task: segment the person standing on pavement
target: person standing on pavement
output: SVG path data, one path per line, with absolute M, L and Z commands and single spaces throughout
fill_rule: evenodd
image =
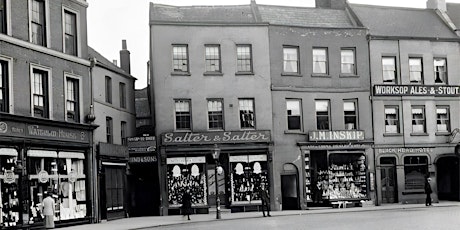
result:
M 265 187 L 265 184 L 263 183 L 262 182 L 260 191 L 260 195 L 262 202 L 262 208 L 263 216 L 266 217 L 265 212 L 265 208 L 267 211 L 267 216 L 270 217 L 270 200 L 268 191 Z
M 48 191 L 47 196 L 43 201 L 43 214 L 45 217 L 45 228 L 47 229 L 51 229 L 55 228 L 54 222 L 55 206 L 55 202 L 53 197 L 52 199 L 52 193 Z
M 192 212 L 192 208 L 190 192 L 188 188 L 186 189 L 184 189 L 184 191 L 182 195 L 182 214 L 183 216 L 187 215 L 188 220 L 190 220 L 190 215 Z
M 430 182 L 431 182 L 431 178 L 427 177 L 425 181 L 425 186 L 424 186 L 426 197 L 426 203 L 425 201 L 426 206 L 430 206 L 432 205 L 432 201 L 431 196 L 432 190 Z

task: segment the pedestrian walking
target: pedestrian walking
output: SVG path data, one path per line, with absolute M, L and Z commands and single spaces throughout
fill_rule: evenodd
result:
M 267 211 L 267 216 L 270 217 L 270 200 L 268 191 L 265 187 L 265 183 L 264 185 L 262 182 L 260 191 L 260 195 L 262 202 L 262 208 L 263 216 L 266 217 L 265 212 L 266 209 Z
M 426 203 L 425 201 L 426 206 L 430 206 L 432 205 L 432 201 L 431 196 L 432 190 L 430 182 L 431 182 L 431 178 L 427 177 L 425 181 L 425 186 L 424 186 L 426 197 Z
M 48 192 L 47 195 L 47 196 L 43 201 L 43 214 L 45 217 L 45 222 L 44 222 L 46 230 L 47 229 L 51 229 L 55 228 L 54 222 L 55 206 L 55 202 L 53 197 L 52 196 L 52 192 Z
M 187 216 L 188 220 L 190 220 L 190 214 L 192 214 L 192 209 L 191 198 L 189 189 L 184 189 L 184 191 L 182 195 L 182 214 L 183 216 Z

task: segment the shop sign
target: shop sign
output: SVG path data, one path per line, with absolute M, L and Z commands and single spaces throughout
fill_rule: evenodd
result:
M 157 157 L 155 156 L 136 156 L 134 157 L 129 157 L 129 163 L 152 163 L 157 162 Z
M 455 128 L 451 133 L 451 135 L 449 137 L 449 143 L 459 143 L 460 141 L 460 130 L 457 128 Z
M 6 121 L 0 121 L 0 135 L 12 136 L 19 137 L 30 137 L 42 139 L 47 139 L 64 141 L 85 142 L 89 142 L 89 132 L 87 131 L 77 130 L 65 128 L 61 128 L 49 126 L 34 124 L 30 124 L 14 122 Z
M 355 141 L 364 140 L 364 131 L 356 130 L 340 130 L 336 131 L 310 131 L 309 134 L 309 141 Z
M 38 175 L 38 181 L 41 183 L 47 183 L 49 179 L 49 175 L 47 171 L 43 170 L 39 172 Z
M 126 140 L 128 140 L 128 150 L 130 154 L 135 153 L 152 153 L 156 151 L 156 140 L 155 136 L 150 136 L 142 137 L 144 136 L 140 137 L 130 137 Z
M 165 145 L 190 144 L 203 144 L 226 143 L 241 143 L 264 142 L 269 142 L 271 138 L 270 135 L 270 131 L 229 131 L 225 132 L 213 132 L 191 133 L 167 133 L 162 135 L 162 144 Z
M 374 96 L 460 96 L 460 86 L 448 85 L 450 86 L 434 85 L 374 85 Z
M 433 153 L 433 148 L 381 148 L 383 149 L 378 149 L 378 153 L 381 154 L 389 153 L 400 154 L 425 153 Z
M 311 150 L 319 150 L 340 149 L 364 149 L 368 147 L 370 147 L 363 144 L 331 144 L 329 145 L 323 144 L 319 145 L 302 145 L 302 148 L 305 148 Z
M 16 178 L 15 177 L 14 171 L 12 170 L 6 170 L 4 173 L 3 178 L 4 182 L 8 184 L 10 184 L 14 183 Z

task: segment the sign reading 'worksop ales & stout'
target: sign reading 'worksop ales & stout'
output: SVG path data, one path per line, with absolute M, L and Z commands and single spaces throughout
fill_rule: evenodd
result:
M 460 96 L 460 86 L 448 85 L 374 85 L 374 96 L 442 96 L 446 97 L 455 96 Z

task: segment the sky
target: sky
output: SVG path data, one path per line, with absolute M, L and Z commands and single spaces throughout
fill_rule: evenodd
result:
M 87 0 L 89 6 L 87 10 L 88 28 L 88 42 L 91 47 L 100 53 L 110 61 L 115 60 L 120 64 L 119 52 L 122 47 L 122 40 L 127 40 L 127 47 L 130 52 L 131 64 L 131 75 L 137 78 L 135 89 L 141 89 L 147 87 L 147 62 L 149 58 L 149 27 L 148 23 L 149 5 L 150 2 L 161 4 L 181 6 L 198 5 L 249 5 L 251 0 Z M 405 7 L 426 8 L 426 0 L 348 0 L 350 3 Z M 257 4 L 310 7 L 314 7 L 316 0 L 256 0 Z M 446 2 L 460 3 L 460 0 L 446 0 Z

